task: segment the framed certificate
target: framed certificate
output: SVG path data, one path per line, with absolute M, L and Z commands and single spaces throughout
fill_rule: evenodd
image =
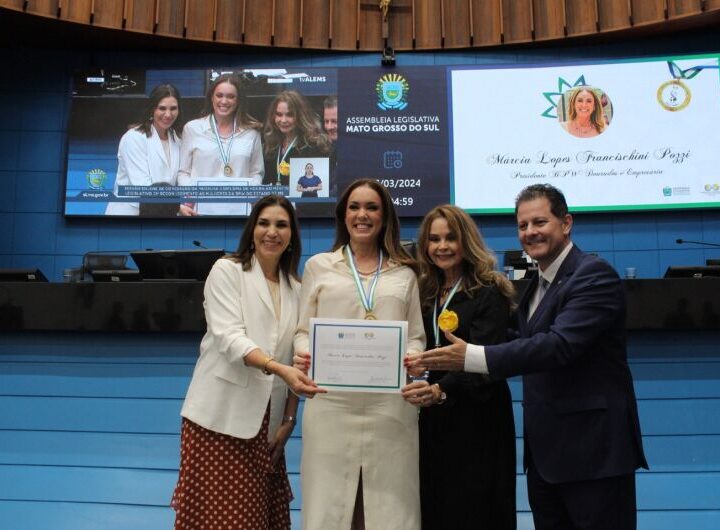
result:
M 320 387 L 349 392 L 365 392 L 398 393 L 406 381 L 406 371 L 403 364 L 407 343 L 407 321 L 310 318 L 311 377 Z

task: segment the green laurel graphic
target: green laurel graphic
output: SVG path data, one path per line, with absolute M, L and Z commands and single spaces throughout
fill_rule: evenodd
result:
M 547 118 L 558 119 L 557 110 L 558 102 L 565 91 L 580 86 L 587 85 L 584 75 L 582 75 L 572 84 L 561 77 L 558 78 L 558 88 L 556 92 L 552 91 L 547 92 L 543 92 L 543 96 L 551 105 L 540 115 Z

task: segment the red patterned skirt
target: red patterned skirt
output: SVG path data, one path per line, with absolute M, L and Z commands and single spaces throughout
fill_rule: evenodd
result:
M 186 419 L 182 419 L 180 475 L 170 504 L 176 510 L 175 530 L 219 530 L 252 529 L 286 530 L 291 528 L 289 504 L 293 497 L 287 475 L 284 455 L 276 467 L 272 466 L 268 440 L 268 412 L 266 412 L 260 431 L 254 438 L 246 440 L 208 430 Z

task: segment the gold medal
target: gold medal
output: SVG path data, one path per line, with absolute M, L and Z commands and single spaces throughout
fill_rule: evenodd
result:
M 283 161 L 278 164 L 278 174 L 284 177 L 288 177 L 290 174 L 290 165 L 287 161 Z
M 457 313 L 451 310 L 444 309 L 440 314 L 437 320 L 439 328 L 443 331 L 454 332 L 458 327 L 459 323 L 459 319 Z
M 372 311 L 366 311 L 365 319 L 368 320 L 376 320 L 376 318 Z
M 689 87 L 679 79 L 673 79 L 660 85 L 657 91 L 657 101 L 665 110 L 673 112 L 682 110 L 688 106 L 691 100 L 691 93 Z
M 232 168 L 229 163 L 224 165 L 224 175 L 228 177 L 230 177 L 232 174 Z

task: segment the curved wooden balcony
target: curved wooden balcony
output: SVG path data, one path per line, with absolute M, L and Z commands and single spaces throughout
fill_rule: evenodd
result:
M 421 50 L 463 49 L 507 45 L 558 42 L 580 37 L 588 39 L 619 33 L 624 36 L 629 32 L 660 34 L 678 29 L 706 27 L 720 22 L 720 0 L 391 0 L 386 19 L 380 9 L 378 0 L 0 0 L 0 13 L 4 9 L 59 21 L 127 32 L 218 44 L 344 51 L 380 51 L 388 44 L 400 51 Z

